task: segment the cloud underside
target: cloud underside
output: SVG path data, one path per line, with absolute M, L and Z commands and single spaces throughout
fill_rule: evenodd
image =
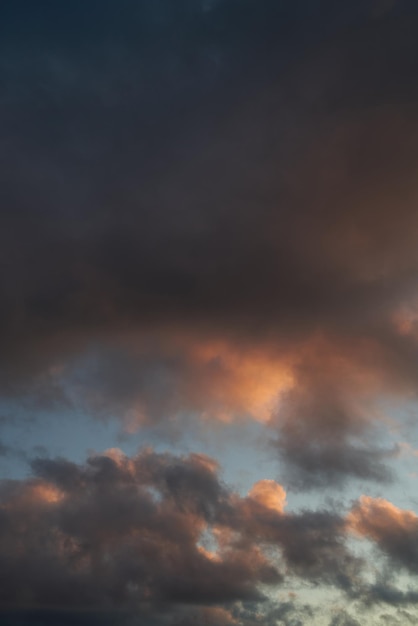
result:
M 195 614 L 215 624 L 259 623 L 252 611 L 258 611 L 267 624 L 286 615 L 308 610 L 289 589 L 298 589 L 301 583 L 315 587 L 320 584 L 340 592 L 363 607 L 379 605 L 407 606 L 416 602 L 416 593 L 399 589 L 377 577 L 373 585 L 366 581 L 367 562 L 352 553 L 349 539 L 353 537 L 371 542 L 382 562 L 389 560 L 392 571 L 417 574 L 418 517 L 413 513 L 396 507 L 386 500 L 363 496 L 343 516 L 331 510 L 286 512 L 286 492 L 273 480 L 258 481 L 246 496 L 239 496 L 219 479 L 217 462 L 207 456 L 194 454 L 184 458 L 144 449 L 129 458 L 116 448 L 101 455 L 91 456 L 83 466 L 64 459 L 33 459 L 31 476 L 21 481 L 2 481 L 0 488 L 2 505 L 0 511 L 0 566 L 3 583 L 0 593 L 0 605 L 5 617 L 19 611 L 34 616 L 68 610 L 67 620 L 76 615 L 108 613 L 108 617 L 119 613 L 120 624 L 133 617 L 163 624 L 177 614 L 180 624 L 188 624 Z M 272 600 L 282 588 L 283 601 Z
M 228 420 L 251 417 L 267 425 L 292 483 L 301 488 L 342 483 L 351 477 L 387 482 L 393 478 L 387 462 L 392 451 L 372 443 L 384 421 L 378 402 L 414 400 L 417 386 L 417 273 L 416 150 L 417 126 L 415 80 L 411 80 L 418 53 L 415 17 L 399 2 L 395 19 L 377 5 L 320 11 L 311 6 L 316 35 L 310 38 L 298 16 L 307 3 L 287 12 L 266 1 L 262 19 L 250 1 L 241 6 L 226 2 L 197 10 L 182 4 L 177 16 L 162 3 L 160 18 L 147 7 L 141 18 L 155 30 L 185 28 L 190 36 L 135 40 L 122 24 L 130 10 L 125 6 L 115 27 L 115 42 L 125 32 L 112 58 L 101 25 L 95 36 L 97 58 L 85 53 L 83 64 L 69 40 L 56 38 L 37 57 L 6 36 L 3 46 L 9 62 L 2 69 L 10 97 L 0 104 L 7 128 L 2 150 L 4 200 L 0 250 L 2 271 L 0 384 L 5 398 L 23 398 L 29 406 L 80 406 L 92 414 L 119 417 L 127 430 L 177 419 L 181 415 Z M 344 23 L 353 25 L 339 37 L 328 36 Z M 264 34 L 272 45 L 270 58 L 261 43 Z M 293 38 L 274 37 L 273 24 Z M 204 28 L 202 38 L 192 38 L 193 29 Z M 186 62 L 198 50 L 195 68 Z
M 301 626 L 321 619 L 321 594 L 330 594 L 329 626 L 357 626 L 367 615 L 389 624 L 414 623 L 418 596 L 411 582 L 418 573 L 418 517 L 391 504 L 391 490 L 415 452 L 412 435 L 418 384 L 418 223 L 416 174 L 418 166 L 418 10 L 409 0 L 336 2 L 256 0 L 163 0 L 90 2 L 44 3 L 42 12 L 30 0 L 21 0 L 0 19 L 1 140 L 0 145 L 0 456 L 3 464 L 29 458 L 30 433 L 13 442 L 12 426 L 29 416 L 34 431 L 44 418 L 114 420 L 127 437 L 141 431 L 160 443 L 174 436 L 193 441 L 215 423 L 219 434 L 249 423 L 274 455 L 279 483 L 261 476 L 245 496 L 223 481 L 218 461 L 198 453 L 183 457 L 144 448 L 130 458 L 115 448 L 78 464 L 69 459 L 35 458 L 26 479 L 0 480 L 0 621 L 8 626 L 88 625 L 121 626 Z M 355 499 L 335 509 L 330 504 L 291 511 L 285 492 L 309 491 L 309 504 L 330 487 Z

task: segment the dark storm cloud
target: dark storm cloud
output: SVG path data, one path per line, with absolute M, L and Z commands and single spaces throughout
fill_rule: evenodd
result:
M 260 583 L 277 584 L 281 578 L 275 566 L 254 546 L 245 551 L 238 546 L 231 546 L 218 558 L 213 558 L 197 544 L 207 525 L 208 508 L 214 498 L 213 508 L 223 508 L 212 491 L 215 480 L 213 463 L 205 457 L 192 456 L 187 460 L 146 452 L 131 460 L 116 452 L 104 456 L 91 458 L 86 466 L 79 467 L 64 461 L 37 461 L 33 466 L 42 477 L 20 482 L 7 481 L 2 484 L 1 545 L 4 582 L 1 593 L 2 608 L 89 608 L 102 609 L 143 607 L 183 604 L 209 605 L 237 600 L 260 600 L 262 596 L 257 587 Z M 217 491 L 222 492 L 222 487 L 216 482 Z
M 88 612 L 73 611 L 69 610 L 65 611 L 44 610 L 34 611 L 24 611 L 13 610 L 9 611 L 0 611 L 3 626 L 54 626 L 59 623 L 63 626 L 101 626 L 132 626 L 132 616 L 121 613 L 101 612 L 92 611 Z M 153 622 L 142 622 L 148 626 L 154 626 Z
M 138 615 L 133 612 L 109 612 L 53 611 L 7 611 L 1 612 L 2 624 L 6 626 L 51 626 L 59 623 L 65 626 L 98 626 L 102 625 L 107 626 L 194 626 L 202 624 L 206 626 L 259 626 L 261 618 L 264 626 L 276 626 L 278 618 L 284 626 L 303 626 L 314 613 L 305 606 L 300 607 L 289 601 L 264 615 L 256 611 L 261 608 L 255 606 L 253 610 L 237 605 L 230 611 L 226 609 L 213 607 L 199 609 L 199 608 L 183 607 L 177 610 L 171 609 L 170 613 L 157 615 L 150 613 Z
M 262 543 L 266 542 L 281 548 L 282 553 L 288 568 L 288 572 L 312 582 L 316 585 L 321 582 L 348 591 L 353 586 L 355 578 L 360 575 L 364 564 L 361 559 L 355 557 L 346 549 L 344 526 L 341 518 L 329 511 L 321 511 L 317 512 L 305 511 L 296 515 L 280 515 L 266 508 L 257 506 L 251 510 L 252 514 L 247 520 L 244 535 L 251 544 L 255 537 Z
M 278 449 L 296 485 L 340 484 L 346 476 L 388 481 L 384 450 L 351 441 L 373 433 L 374 399 L 378 393 L 415 393 L 417 353 L 413 324 L 417 265 L 416 236 L 418 221 L 415 209 L 418 122 L 415 73 L 418 62 L 416 9 L 408 2 L 396 2 L 391 13 L 382 3 L 236 2 L 230 0 L 209 6 L 195 2 L 94 3 L 44 3 L 42 11 L 26 1 L 4 11 L 1 59 L 3 135 L 1 152 L 2 224 L 0 237 L 1 273 L 1 387 L 6 398 L 18 396 L 44 403 L 69 402 L 64 389 L 68 363 L 87 351 L 116 341 L 122 333 L 176 336 L 187 328 L 197 344 L 215 339 L 241 349 L 269 346 L 283 357 L 295 384 L 271 423 L 278 433 Z M 165 354 L 148 355 L 148 376 L 130 373 L 139 369 L 128 353 L 122 376 L 111 366 L 98 367 L 98 397 L 104 388 L 118 413 L 131 398 L 151 420 L 182 411 L 205 412 L 192 383 L 214 402 L 208 413 L 245 413 L 245 397 L 236 393 L 236 377 L 227 393 L 220 382 L 222 354 L 212 356 L 213 369 L 201 374 L 188 345 L 177 348 L 177 360 Z M 372 380 L 370 393 L 333 376 L 333 360 L 341 355 L 351 375 L 360 367 Z M 329 347 L 326 363 L 312 359 L 323 375 L 304 374 L 299 364 L 311 360 L 310 347 L 319 332 Z
M 285 513 L 286 493 L 276 481 L 262 480 L 256 483 L 245 497 L 239 496 L 219 479 L 217 463 L 207 456 L 194 454 L 182 458 L 145 449 L 130 458 L 114 448 L 79 465 L 63 459 L 35 459 L 32 463 L 32 474 L 25 480 L 3 480 L 0 485 L 0 564 L 1 574 L 0 607 L 10 624 L 38 624 L 44 615 L 44 624 L 57 619 L 62 611 L 63 623 L 79 625 L 90 617 L 93 624 L 106 612 L 106 623 L 129 626 L 143 623 L 158 626 L 175 623 L 185 626 L 192 623 L 256 625 L 262 615 L 265 623 L 305 624 L 312 618 L 313 610 L 293 599 L 279 604 L 267 599 L 266 590 L 297 581 L 314 588 L 324 585 L 368 606 L 385 604 L 400 605 L 413 602 L 413 592 L 405 592 L 379 580 L 372 584 L 365 581 L 366 562 L 351 552 L 347 540 L 350 532 L 372 539 L 395 568 L 399 563 L 399 528 L 375 517 L 375 507 L 381 507 L 404 526 L 417 518 L 385 501 L 362 498 L 362 508 L 369 502 L 369 516 L 361 515 L 356 503 L 345 518 L 330 510 Z
M 278 428 L 279 434 L 276 444 L 287 465 L 287 481 L 295 487 L 302 488 L 317 487 L 342 484 L 348 477 L 372 480 L 383 483 L 392 481 L 391 470 L 384 464 L 395 455 L 395 450 L 385 450 L 367 443 L 376 427 L 373 418 L 373 404 L 367 394 L 363 394 L 359 387 L 362 383 L 358 380 L 349 381 L 350 372 L 332 362 L 329 366 L 315 362 L 310 363 L 308 357 L 298 373 L 296 386 L 283 394 L 276 416 L 273 422 Z M 353 384 L 357 385 L 357 389 L 353 389 Z
M 394 68 L 387 68 L 387 76 L 374 76 L 379 59 L 366 57 L 371 38 L 385 35 L 385 28 L 376 25 L 360 31 L 360 40 L 345 47 L 332 40 L 328 45 L 337 55 L 337 67 L 322 67 L 327 47 L 313 55 L 325 77 L 318 76 L 318 93 L 309 93 L 306 63 L 300 60 L 290 76 L 276 68 L 261 85 L 247 81 L 232 103 L 221 84 L 212 96 L 218 108 L 197 107 L 194 116 L 177 117 L 167 109 L 161 113 L 144 108 L 141 91 L 124 95 L 122 103 L 106 106 L 105 97 L 88 98 L 95 83 L 86 71 L 101 73 L 94 66 L 78 67 L 72 82 L 65 91 L 65 71 L 51 70 L 35 86 L 49 85 L 38 107 L 29 108 L 24 93 L 19 106 L 2 105 L 15 121 L 5 132 L 10 134 L 4 207 L 3 252 L 6 271 L 4 322 L 30 334 L 57 331 L 98 330 L 111 324 L 149 323 L 149 317 L 175 322 L 180 314 L 197 323 L 225 324 L 229 317 L 242 323 L 276 320 L 291 327 L 339 320 L 388 297 L 388 287 L 376 276 L 392 223 L 392 206 L 373 206 L 363 215 L 369 190 L 378 204 L 392 184 L 391 169 L 407 167 L 405 183 L 414 167 L 408 163 L 413 147 L 413 113 L 409 125 L 388 109 L 378 114 L 357 109 L 361 101 L 374 105 L 381 90 L 388 90 L 386 105 L 395 94 L 392 83 L 407 56 L 413 56 L 413 27 L 395 24 L 386 37 L 395 39 Z M 335 102 L 333 79 L 337 79 L 344 94 L 361 100 L 352 104 Z M 400 206 L 398 218 L 402 236 L 416 219 Z M 350 53 L 366 55 L 360 74 L 350 75 Z M 156 154 L 141 133 L 151 122 Z M 298 36 L 298 14 L 308 3 L 290 10 Z M 31 77 L 29 67 L 14 87 L 21 89 Z M 263 37 L 249 17 L 242 19 L 246 28 Z M 392 255 L 410 251 L 400 238 Z M 381 188 L 373 189 L 384 172 L 390 176 Z M 395 166 L 388 150 L 402 150 Z M 105 63 L 102 80 L 110 81 L 111 69 Z M 247 2 L 250 17 L 263 11 Z M 350 241 L 364 225 L 363 241 Z M 63 93 L 56 104 L 51 102 L 53 89 Z M 4 68 L 13 83 L 15 65 Z M 346 71 L 338 79 L 338 59 Z M 266 3 L 266 11 L 274 15 L 273 3 Z M 284 29 L 280 19 L 269 26 Z M 409 74 L 401 87 L 409 88 Z M 401 106 L 408 95 L 400 93 Z M 344 84 L 344 77 L 358 84 Z M 371 277 L 355 275 L 370 271 Z M 160 12 L 169 10 L 164 2 Z
M 140 609 L 158 615 L 167 606 L 227 604 L 236 601 L 259 601 L 263 599 L 259 585 L 277 585 L 283 580 L 279 565 L 262 550 L 262 546 L 282 547 L 284 560 L 296 575 L 341 586 L 337 578 L 344 569 L 349 576 L 348 560 L 354 561 L 344 549 L 342 541 L 343 521 L 327 513 L 286 516 L 282 510 L 284 493 L 281 487 L 272 481 L 257 483 L 246 498 L 240 498 L 219 482 L 214 461 L 199 454 L 181 458 L 145 450 L 130 459 L 114 449 L 105 455 L 91 457 L 83 467 L 64 460 L 37 459 L 32 465 L 35 475 L 24 481 L 4 481 L 1 485 L 1 559 L 4 581 L 1 592 L 2 609 L 65 609 Z M 213 534 L 213 545 L 200 543 L 209 529 Z

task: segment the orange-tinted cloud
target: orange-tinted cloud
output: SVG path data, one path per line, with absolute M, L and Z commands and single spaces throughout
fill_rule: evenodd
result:
M 254 484 L 248 495 L 248 497 L 261 505 L 278 513 L 283 513 L 286 502 L 286 493 L 282 486 L 272 480 L 261 480 Z
M 353 507 L 347 517 L 347 523 L 349 530 L 360 536 L 371 540 L 398 565 L 400 565 L 413 572 L 418 572 L 418 515 L 412 511 L 400 509 L 388 501 L 382 498 L 373 498 L 363 495 Z
M 368 496 L 362 496 L 358 502 L 354 507 L 347 518 L 350 529 L 363 536 L 369 536 L 376 541 L 387 533 L 397 529 L 401 532 L 409 533 L 418 531 L 418 517 L 414 512 L 400 509 L 388 501 L 381 498 L 372 498 Z
M 318 578 L 331 585 L 332 574 L 356 565 L 343 546 L 341 531 L 344 527 L 340 519 L 329 513 L 291 515 L 284 512 L 286 495 L 282 486 L 271 480 L 262 480 L 256 483 L 246 497 L 240 497 L 219 480 L 216 463 L 208 457 L 194 454 L 184 458 L 145 449 L 130 458 L 115 449 L 90 457 L 83 466 L 61 459 L 36 459 L 32 465 L 35 476 L 23 481 L 5 481 L 0 484 L 2 536 L 0 542 L 0 568 L 8 571 L 0 597 L 0 607 L 34 608 L 70 605 L 100 609 L 105 606 L 143 610 L 151 602 L 157 612 L 167 602 L 174 607 L 190 603 L 203 607 L 248 600 L 258 601 L 263 598 L 262 588 L 281 585 L 284 570 L 309 579 Z M 209 544 L 201 543 L 210 533 L 212 539 Z
M 266 479 L 256 482 L 246 496 L 240 496 L 219 479 L 217 463 L 207 456 L 194 454 L 184 457 L 157 453 L 147 447 L 129 458 L 116 448 L 88 458 L 86 464 L 77 464 L 61 459 L 35 459 L 32 464 L 33 475 L 25 480 L 0 482 L 0 572 L 4 581 L 0 596 L 0 609 L 59 610 L 70 605 L 81 610 L 133 610 L 144 618 L 148 615 L 161 620 L 168 609 L 173 616 L 190 604 L 197 615 L 206 615 L 210 624 L 216 617 L 228 624 L 241 623 L 240 602 L 256 607 L 264 599 L 264 590 L 277 591 L 284 582 L 297 581 L 339 589 L 350 598 L 372 603 L 407 604 L 414 597 L 380 581 L 368 582 L 364 576 L 367 566 L 365 561 L 351 552 L 348 540 L 351 533 L 373 541 L 394 567 L 402 566 L 416 573 L 418 516 L 410 511 L 403 511 L 385 500 L 362 497 L 344 518 L 332 510 L 305 510 L 295 513 L 285 510 L 286 492 L 278 482 Z M 263 619 L 280 615 L 278 608 L 271 607 L 259 617 Z M 252 624 L 249 614 L 242 623 Z
M 30 0 L 10 4 L 0 23 L 0 81 L 7 96 L 0 101 L 4 130 L 0 147 L 2 203 L 0 230 L 0 399 L 19 421 L 23 408 L 33 416 L 54 408 L 54 419 L 71 419 L 72 413 L 117 420 L 130 433 L 155 427 L 153 437 L 187 429 L 192 422 L 252 420 L 271 437 L 286 490 L 342 487 L 352 480 L 389 482 L 396 477 L 390 466 L 399 448 L 378 440 L 388 423 L 381 404 L 395 406 L 393 422 L 399 419 L 404 402 L 416 401 L 418 385 L 417 280 L 418 20 L 413 1 L 398 0 L 391 18 L 389 1 L 315 2 L 311 0 L 223 0 L 215 3 L 184 0 L 106 1 L 97 12 L 90 2 L 45 3 L 43 12 Z M 287 512 L 284 487 L 261 479 L 244 498 L 220 482 L 215 462 L 201 455 L 178 457 L 146 450 L 128 459 L 114 448 L 82 464 L 64 460 L 36 459 L 29 479 L 1 484 L 0 536 L 1 602 L 21 606 L 141 607 L 143 623 L 187 621 L 260 623 L 257 612 L 234 603 L 261 600 L 263 587 L 274 588 L 287 575 L 354 593 L 364 563 L 350 552 L 345 536 L 350 528 L 371 539 L 390 560 L 416 573 L 415 521 L 381 502 L 361 500 L 346 519 L 332 510 Z M 265 622 L 313 620 L 285 608 L 265 618 Z M 393 602 L 417 600 L 414 594 L 401 595 L 374 587 L 373 594 Z M 196 618 L 183 609 L 196 603 Z M 161 613 L 168 605 L 176 618 Z

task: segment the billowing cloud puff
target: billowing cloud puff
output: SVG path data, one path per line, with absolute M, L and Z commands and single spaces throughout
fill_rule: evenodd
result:
M 26 609 L 71 607 L 102 609 L 153 607 L 156 612 L 167 603 L 177 606 L 188 604 L 207 606 L 263 598 L 262 587 L 280 585 L 283 575 L 281 571 L 286 563 L 289 570 L 333 583 L 331 573 L 337 571 L 349 577 L 350 564 L 342 542 L 342 521 L 326 513 L 314 514 L 286 515 L 283 510 L 286 494 L 281 486 L 270 480 L 258 481 L 246 497 L 241 497 L 229 490 L 217 477 L 217 464 L 207 457 L 198 454 L 183 458 L 146 449 L 133 457 L 127 457 L 117 450 L 110 450 L 102 455 L 90 457 L 85 465 L 77 465 L 63 459 L 35 459 L 31 465 L 35 476 L 24 481 L 4 481 L 1 485 L 1 560 L 5 581 L 1 593 L 2 607 Z M 268 546 L 279 549 L 275 557 L 263 549 Z
M 415 514 L 395 508 L 388 502 L 365 497 L 353 506 L 345 519 L 332 511 L 285 512 L 286 494 L 282 486 L 272 480 L 259 480 L 246 496 L 239 496 L 219 479 L 217 463 L 202 454 L 180 457 L 145 449 L 130 458 L 115 448 L 102 454 L 89 457 L 84 466 L 62 459 L 39 458 L 32 461 L 32 476 L 20 481 L 4 480 L 0 485 L 0 566 L 3 582 L 0 597 L 1 611 L 61 611 L 70 608 L 79 611 L 123 611 L 119 616 L 135 614 L 164 621 L 164 614 L 179 615 L 179 624 L 188 624 L 194 611 L 217 623 L 241 623 L 240 602 L 260 603 L 260 619 L 287 614 L 285 606 L 273 608 L 266 595 L 268 590 L 280 589 L 284 581 L 298 581 L 316 586 L 321 583 L 362 601 L 395 604 L 408 603 L 405 593 L 394 587 L 384 589 L 379 580 L 372 586 L 365 580 L 366 563 L 350 551 L 347 540 L 351 532 L 376 542 L 382 554 L 416 572 L 414 549 L 417 525 Z M 244 624 L 258 623 L 254 616 L 245 617 Z
M 79 466 L 63 460 L 38 460 L 32 465 L 38 476 L 24 482 L 4 482 L 1 488 L 2 503 L 0 514 L 3 576 L 7 579 L 1 590 L 1 606 L 26 608 L 55 607 L 130 608 L 144 605 L 166 603 L 210 605 L 219 602 L 262 598 L 257 585 L 279 583 L 280 576 L 276 568 L 255 544 L 243 550 L 238 544 L 226 544 L 214 559 L 199 547 L 199 539 L 209 524 L 213 524 L 229 506 L 229 496 L 216 477 L 215 466 L 208 458 L 194 455 L 184 460 L 147 451 L 131 459 L 111 451 L 105 455 L 90 458 L 86 466 Z
M 352 531 L 361 536 L 370 538 L 392 561 L 401 565 L 412 572 L 418 573 L 418 517 L 414 512 L 400 509 L 384 499 L 362 496 L 352 509 L 347 519 L 349 527 Z
M 261 480 L 254 485 L 249 493 L 249 498 L 259 503 L 266 508 L 274 510 L 282 514 L 286 502 L 286 493 L 282 486 L 272 480 Z

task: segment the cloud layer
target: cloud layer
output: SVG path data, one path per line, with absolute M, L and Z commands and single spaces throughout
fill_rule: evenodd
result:
M 163 626 L 192 624 L 298 626 L 316 620 L 315 605 L 291 594 L 294 588 L 329 592 L 363 610 L 382 607 L 382 621 L 406 621 L 417 594 L 407 581 L 418 573 L 417 513 L 392 505 L 390 489 L 406 476 L 404 456 L 414 450 L 415 417 L 406 425 L 404 415 L 417 401 L 418 342 L 417 253 L 418 11 L 413 1 L 214 0 L 76 1 L 64 3 L 17 0 L 0 19 L 1 208 L 0 241 L 0 411 L 0 457 L 28 459 L 28 441 L 13 440 L 13 427 L 29 416 L 36 431 L 46 414 L 57 423 L 81 416 L 98 427 L 115 422 L 126 438 L 152 433 L 153 440 L 199 436 L 200 429 L 248 424 L 268 435 L 277 483 L 250 466 L 254 485 L 245 496 L 220 478 L 222 459 L 145 450 L 128 457 L 115 448 L 84 462 L 46 456 L 33 460 L 29 477 L 1 481 L 0 536 L 1 602 L 5 623 L 87 623 Z M 355 625 L 356 617 L 335 604 L 330 614 L 330 626 Z M 338 506 L 311 504 L 329 488 L 352 500 Z M 306 494 L 305 506 L 294 512 L 285 507 L 297 490 Z M 371 572 L 364 553 L 374 553 L 383 571 Z
M 365 579 L 366 562 L 351 552 L 348 540 L 351 533 L 370 539 L 396 568 L 403 566 L 416 574 L 417 515 L 398 509 L 386 501 L 362 497 L 344 517 L 331 510 L 285 513 L 286 493 L 274 480 L 261 480 L 242 498 L 219 479 L 217 463 L 209 457 L 193 454 L 187 457 L 177 457 L 144 449 L 132 458 L 115 449 L 89 458 L 83 466 L 64 459 L 37 458 L 32 463 L 32 475 L 24 481 L 2 481 L 0 510 L 2 587 L 0 600 L 2 611 L 76 610 L 121 611 L 120 619 L 135 613 L 138 619 L 164 619 L 165 613 L 187 611 L 192 610 L 207 610 L 208 618 L 226 624 L 241 623 L 237 612 L 242 603 L 258 602 L 264 617 L 273 610 L 268 590 L 301 581 L 314 585 L 323 584 L 353 597 L 370 600 L 372 593 Z M 393 588 L 392 599 L 388 593 L 385 602 L 397 604 L 396 595 L 403 593 Z M 384 601 L 382 592 L 374 602 Z
M 109 9 L 103 9 L 94 41 L 98 58 L 58 35 L 65 19 L 76 20 L 81 7 L 36 19 L 35 37 L 57 27 L 57 36 L 35 60 L 20 38 L 21 26 L 11 14 L 16 40 L 5 39 L 3 72 L 10 97 L 0 105 L 8 121 L 3 154 L 5 199 L 1 251 L 3 261 L 1 385 L 6 398 L 25 397 L 44 405 L 70 405 L 74 398 L 90 412 L 117 415 L 129 429 L 188 413 L 230 420 L 248 415 L 271 425 L 281 460 L 289 465 L 289 481 L 300 487 L 344 482 L 347 476 L 388 482 L 392 475 L 384 463 L 390 452 L 367 442 L 379 420 L 378 399 L 415 397 L 416 381 L 415 284 L 417 271 L 415 189 L 417 119 L 413 69 L 417 57 L 416 21 L 407 2 L 379 20 L 374 6 L 320 10 L 301 1 L 296 8 L 265 1 L 263 11 L 251 3 L 223 2 L 208 6 L 182 2 L 175 11 L 163 2 L 158 10 L 146 2 L 133 16 L 133 24 L 146 23 L 149 34 L 136 37 L 126 18 L 134 9 L 125 2 L 113 27 L 113 45 L 106 38 Z M 319 27 L 310 40 L 303 14 Z M 85 8 L 85 37 L 92 36 L 89 8 Z M 353 26 L 339 37 L 328 36 L 343 24 Z M 260 43 L 271 41 L 270 55 Z M 278 36 L 288 30 L 291 39 Z

